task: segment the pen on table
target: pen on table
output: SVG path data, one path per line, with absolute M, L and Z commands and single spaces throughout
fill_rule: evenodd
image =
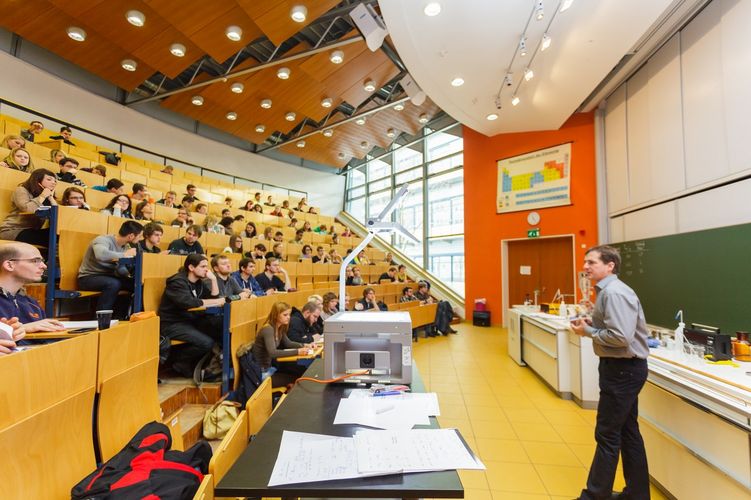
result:
M 382 392 L 377 392 L 373 393 L 374 398 L 375 397 L 388 396 L 395 395 L 399 395 L 403 393 L 400 391 L 380 391 Z

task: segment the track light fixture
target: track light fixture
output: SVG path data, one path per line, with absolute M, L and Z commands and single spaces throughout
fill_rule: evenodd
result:
M 518 96 L 514 95 L 511 101 L 511 102 L 513 106 L 517 106 L 520 102 L 520 98 Z
M 304 148 L 306 144 L 305 140 L 299 140 L 298 142 L 297 140 L 296 146 L 299 148 Z
M 363 116 L 356 118 L 355 123 L 358 125 L 364 125 L 366 122 L 366 118 Z
M 422 124 L 426 124 L 429 120 L 428 115 L 424 113 L 420 115 L 418 121 Z
M 392 138 L 393 138 L 396 136 L 396 132 L 394 128 L 389 128 L 386 133 L 387 137 Z
M 548 33 L 544 33 L 543 36 L 540 50 L 543 51 L 550 47 L 552 40 Z
M 526 68 L 524 74 L 525 81 L 529 81 L 534 77 L 534 73 L 532 69 L 530 68 Z
M 400 111 L 404 110 L 404 105 L 401 103 L 399 103 L 395 105 L 393 109 L 396 111 Z
M 536 20 L 541 21 L 544 17 L 544 7 L 543 2 L 544 1 L 540 0 L 537 2 L 537 6 L 535 10 L 535 16 Z
M 342 160 L 346 158 L 346 156 L 343 152 L 339 152 L 337 155 L 338 159 Z
M 366 141 L 362 141 L 360 144 L 361 149 L 368 149 L 369 145 L 370 144 Z
M 526 41 L 526 37 L 522 36 L 519 43 L 519 53 L 521 57 L 525 57 L 528 53 L 527 50 Z

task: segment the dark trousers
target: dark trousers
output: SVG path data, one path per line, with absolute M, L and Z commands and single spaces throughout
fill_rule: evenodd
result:
M 132 278 L 122 278 L 106 275 L 89 275 L 78 278 L 78 285 L 82 290 L 91 291 L 100 291 L 101 293 L 98 298 L 97 303 L 97 310 L 114 310 L 113 317 L 119 319 L 126 319 L 128 310 L 130 302 L 130 296 L 119 297 L 118 294 L 122 289 L 132 293 L 134 289 L 134 282 Z
M 180 340 L 186 344 L 177 346 L 171 350 L 168 361 L 175 372 L 186 377 L 192 377 L 194 369 L 199 360 L 221 339 L 221 322 L 218 327 L 213 317 L 197 317 L 194 322 L 161 323 L 161 335 L 171 340 Z
M 650 496 L 647 460 L 643 441 L 638 426 L 638 395 L 647 379 L 648 369 L 646 360 L 635 358 L 626 359 L 612 358 L 601 358 L 599 365 L 599 377 L 600 395 L 595 433 L 597 445 L 594 458 L 590 470 L 586 489 L 582 491 L 580 499 L 606 499 L 611 497 L 619 456 L 622 456 L 623 469 L 626 485 L 623 497 L 632 500 L 648 500 Z

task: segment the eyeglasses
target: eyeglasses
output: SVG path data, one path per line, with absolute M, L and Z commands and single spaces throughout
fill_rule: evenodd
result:
M 24 261 L 34 263 L 32 264 L 38 265 L 46 261 L 41 257 L 36 257 L 34 258 L 14 259 L 8 259 L 11 261 Z

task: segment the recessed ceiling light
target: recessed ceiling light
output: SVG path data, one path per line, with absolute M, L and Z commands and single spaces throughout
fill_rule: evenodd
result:
M 255 127 L 255 132 L 258 133 L 263 133 L 265 130 L 265 126 L 262 124 L 257 124 Z
M 404 110 L 404 105 L 401 103 L 397 104 L 396 104 L 393 109 L 397 111 L 400 111 Z
M 240 41 L 242 37 L 242 29 L 238 26 L 232 25 L 227 27 L 225 31 L 227 38 L 233 41 Z
M 306 144 L 305 140 L 299 140 L 296 144 L 297 147 L 300 148 L 304 148 Z
M 204 101 L 204 99 L 203 97 L 199 95 L 196 95 L 191 98 L 192 105 L 193 104 L 199 106 L 203 105 Z
M 513 106 L 517 106 L 520 102 L 520 98 L 518 96 L 514 95 L 511 101 L 511 102 Z
M 237 119 L 237 113 L 235 112 L 228 112 L 226 115 L 226 119 L 233 121 Z
M 301 23 L 305 21 L 307 17 L 307 8 L 303 5 L 296 5 L 291 8 L 290 15 L 291 19 L 296 22 Z
M 428 122 L 429 120 L 428 115 L 423 113 L 423 114 L 420 115 L 418 121 L 420 122 L 418 123 L 424 124 Z
M 552 41 L 550 36 L 546 33 L 543 36 L 540 50 L 543 51 L 550 47 Z
M 375 91 L 376 87 L 376 86 L 375 82 L 371 79 L 369 79 L 365 81 L 363 88 L 366 92 L 371 92 Z
M 244 90 L 244 85 L 239 82 L 235 82 L 237 83 L 233 83 L 230 87 L 230 90 L 234 93 L 241 94 Z
M 337 155 L 338 158 L 342 160 L 346 158 L 346 156 L 343 152 L 339 152 Z
M 355 121 L 356 124 L 359 125 L 363 125 L 366 123 L 366 119 L 363 115 L 363 117 L 358 117 Z
M 534 76 L 534 73 L 532 69 L 531 68 L 527 68 L 524 73 L 524 77 L 526 81 L 527 81 L 531 80 Z
M 487 120 L 492 121 L 496 120 L 498 118 L 498 114 L 494 113 L 490 113 L 492 114 L 488 114 L 486 117 Z
M 277 70 L 277 77 L 280 79 L 285 80 L 289 78 L 291 73 L 289 68 L 285 67 L 282 67 Z
M 360 143 L 360 147 L 363 149 L 367 149 L 369 147 L 369 143 L 367 141 L 363 141 Z
M 452 86 L 457 87 L 461 86 L 465 83 L 463 78 L 459 77 L 454 77 L 456 78 L 452 79 L 451 84 Z
M 183 44 L 177 43 L 173 43 L 170 47 L 170 53 L 177 57 L 182 57 L 184 56 L 186 52 L 186 48 Z
M 389 128 L 386 133 L 386 135 L 390 138 L 391 138 L 395 137 L 396 133 L 394 128 Z
M 121 64 L 122 68 L 128 71 L 132 72 L 136 71 L 137 67 L 137 62 L 131 59 L 125 59 L 121 61 Z
M 574 0 L 563 0 L 560 7 L 559 12 L 563 12 L 570 8 L 573 3 Z
M 290 122 L 295 120 L 296 116 L 296 113 L 292 112 L 288 112 L 285 116 L 285 120 L 290 121 Z
M 325 97 L 327 98 L 322 99 L 321 104 L 322 107 L 326 108 L 330 108 L 333 104 L 333 100 L 331 98 Z
M 330 61 L 335 64 L 339 64 L 343 62 L 344 56 L 344 55 L 343 51 L 339 50 L 335 50 L 330 53 Z
M 260 104 L 261 108 L 266 109 L 270 109 L 272 106 L 272 100 L 267 98 L 268 99 L 265 99 L 261 100 Z
M 72 26 L 67 28 L 66 32 L 67 32 L 68 37 L 75 41 L 80 42 L 85 41 L 87 35 L 86 31 L 79 27 Z
M 130 10 L 126 12 L 126 18 L 129 23 L 137 27 L 142 27 L 145 23 L 145 15 L 141 12 L 137 10 Z
M 429 2 L 424 8 L 424 12 L 426 16 L 432 17 L 438 15 L 441 11 L 441 6 L 439 2 Z
M 333 133 L 333 129 L 329 128 L 330 129 L 326 129 L 321 133 L 326 137 L 332 137 L 334 132 Z

